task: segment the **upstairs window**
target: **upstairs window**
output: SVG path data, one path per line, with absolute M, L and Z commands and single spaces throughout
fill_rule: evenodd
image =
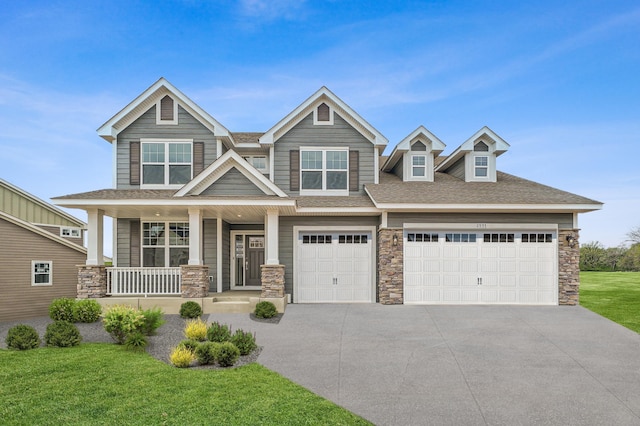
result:
M 60 228 L 60 236 L 64 237 L 73 238 L 80 238 L 81 236 L 81 232 L 80 228 L 65 227 L 61 227 L 63 228 Z
M 483 178 L 488 177 L 488 167 L 489 161 L 488 156 L 474 156 L 474 177 Z
M 301 191 L 309 194 L 313 192 L 332 191 L 343 191 L 348 195 L 348 150 L 302 150 L 300 154 L 301 161 L 300 174 Z
M 266 156 L 245 156 L 243 158 L 259 171 L 262 173 L 269 173 L 267 160 Z
M 164 186 L 169 186 L 184 185 L 192 179 L 192 142 L 166 142 L 154 141 L 154 142 L 141 142 L 142 154 L 142 160 L 141 181 L 142 185 L 159 187 Z
M 411 158 L 412 166 L 411 173 L 413 177 L 426 177 L 426 155 L 413 155 Z
M 156 124 L 162 125 L 163 124 L 178 124 L 177 109 L 177 103 L 169 95 L 165 95 L 156 105 Z

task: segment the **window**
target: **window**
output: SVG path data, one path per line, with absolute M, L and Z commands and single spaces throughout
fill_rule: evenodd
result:
M 553 238 L 552 234 L 548 234 L 538 233 L 540 234 L 533 233 L 527 234 L 523 233 L 521 237 L 522 243 L 549 243 L 553 242 Z
M 414 155 L 411 157 L 412 165 L 412 177 L 426 177 L 426 155 Z
M 188 263 L 189 251 L 189 224 L 185 222 L 144 222 L 142 232 L 142 241 L 143 267 L 177 267 Z
M 407 236 L 407 241 L 410 242 L 438 242 L 438 234 L 436 233 L 408 233 Z
M 268 169 L 267 160 L 266 156 L 244 156 L 246 157 L 242 157 L 259 171 L 263 173 L 268 173 Z
M 474 156 L 474 177 L 488 177 L 488 156 Z
M 33 286 L 39 286 L 52 285 L 52 261 L 47 261 L 33 260 L 31 266 L 31 270 L 32 282 L 31 280 Z
M 483 235 L 483 241 L 486 243 L 492 242 L 493 243 L 512 243 L 515 241 L 515 237 L 513 233 L 493 233 L 491 234 L 487 233 Z
M 322 234 L 320 235 L 306 235 L 302 236 L 302 243 L 305 244 L 331 244 L 332 242 L 332 235 L 326 235 Z
M 159 142 L 142 142 L 142 185 L 155 185 L 159 186 L 176 185 L 184 185 L 192 179 L 192 147 L 191 142 Z
M 301 191 L 348 191 L 348 150 L 303 150 L 301 153 Z
M 338 243 L 341 244 L 367 244 L 368 240 L 368 236 L 366 235 L 358 235 L 347 234 L 343 235 L 339 235 L 338 238 Z
M 60 229 L 60 236 L 74 238 L 80 238 L 81 236 L 81 232 L 80 228 L 79 228 L 64 227 Z
M 462 233 L 446 233 L 445 236 L 445 242 L 464 243 L 476 243 L 476 234 Z
M 156 124 L 160 125 L 164 125 L 168 124 L 173 125 L 178 124 L 177 109 L 177 103 L 169 95 L 165 95 L 156 105 Z
M 314 111 L 313 116 L 314 125 L 333 125 L 334 121 L 333 112 L 330 106 L 325 103 L 322 103 L 316 107 Z

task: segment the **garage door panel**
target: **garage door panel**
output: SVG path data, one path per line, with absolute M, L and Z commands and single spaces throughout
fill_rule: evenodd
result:
M 461 290 L 444 289 L 442 293 L 443 294 L 443 298 L 439 300 L 432 300 L 432 302 L 437 302 L 441 300 L 445 302 L 446 303 L 458 303 L 461 299 Z
M 459 287 L 461 284 L 461 277 L 458 275 L 452 275 L 446 274 L 442 276 L 442 280 L 444 287 Z

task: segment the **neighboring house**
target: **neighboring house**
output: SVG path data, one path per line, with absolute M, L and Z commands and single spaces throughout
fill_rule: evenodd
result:
M 83 222 L 52 205 L 26 192 L 4 180 L 0 179 L 0 267 L 0 321 L 15 320 L 48 314 L 48 307 L 53 299 L 61 297 L 75 297 L 77 292 L 78 266 L 86 261 L 87 251 L 83 245 L 84 231 L 87 225 Z
M 262 289 L 262 297 L 290 297 L 293 303 L 336 302 L 459 304 L 497 303 L 514 304 L 575 304 L 578 300 L 578 214 L 602 208 L 602 203 L 497 171 L 499 158 L 510 145 L 488 127 L 480 129 L 448 156 L 441 156 L 445 143 L 422 126 L 400 141 L 388 157 L 382 155 L 388 141 L 382 134 L 327 88 L 320 89 L 264 133 L 232 133 L 162 77 L 98 129 L 98 134 L 113 145 L 114 188 L 55 198 L 57 205 L 86 210 L 89 218 L 88 260 L 81 270 L 80 297 L 137 294 L 180 294 L 184 297 L 197 297 L 232 289 Z M 114 219 L 114 269 L 102 267 L 102 219 L 106 215 Z

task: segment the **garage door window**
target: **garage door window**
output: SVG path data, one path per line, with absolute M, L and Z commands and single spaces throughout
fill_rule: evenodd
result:
M 512 233 L 491 233 L 493 234 L 486 233 L 483 237 L 483 242 L 502 243 L 515 243 L 515 235 Z
M 476 234 L 462 233 L 446 233 L 445 236 L 445 241 L 452 243 L 476 243 Z
M 543 233 L 537 234 L 533 233 L 529 234 L 524 234 L 523 232 L 522 237 L 522 242 L 525 243 L 550 243 L 553 241 L 552 234 L 541 234 Z
M 407 241 L 410 242 L 438 242 L 438 234 L 436 233 L 408 233 L 407 236 Z
M 338 236 L 338 240 L 339 244 L 366 244 L 368 240 L 368 236 L 367 235 L 353 234 L 342 234 Z
M 302 243 L 305 244 L 331 244 L 332 240 L 332 236 L 331 235 L 327 235 L 321 234 L 323 235 L 304 235 L 302 238 Z

